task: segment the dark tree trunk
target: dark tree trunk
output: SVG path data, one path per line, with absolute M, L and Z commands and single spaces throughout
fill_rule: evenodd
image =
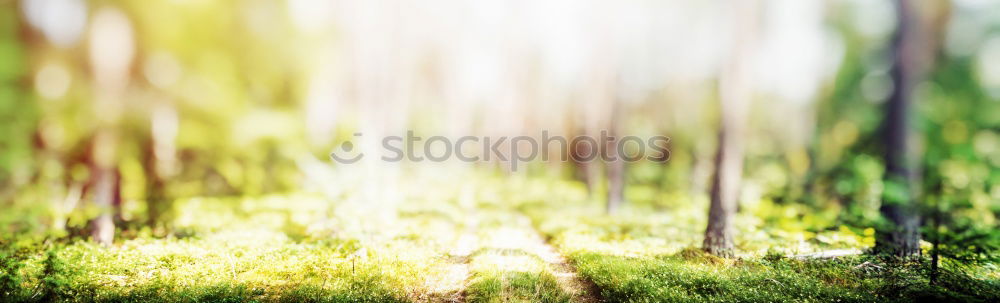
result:
M 160 160 L 157 154 L 155 132 L 152 138 L 146 142 L 145 146 L 144 159 L 146 183 L 147 225 L 155 228 L 159 222 L 164 211 L 165 195 L 165 181 L 162 177 Z
M 732 256 L 734 247 L 734 218 L 737 211 L 743 165 L 744 149 L 744 130 L 748 106 L 753 93 L 750 84 L 749 62 L 756 25 L 757 1 L 738 1 L 738 7 L 734 10 L 735 14 L 734 44 L 729 61 L 720 75 L 719 91 L 720 95 L 721 126 L 719 130 L 717 152 L 715 156 L 715 169 L 712 179 L 708 221 L 703 244 L 703 249 L 711 254 L 721 256 Z
M 918 20 L 908 0 L 897 0 L 898 25 L 893 44 L 893 64 L 891 72 L 893 83 L 893 89 L 885 108 L 885 117 L 882 132 L 882 144 L 884 151 L 886 192 L 880 210 L 889 224 L 880 228 L 875 250 L 901 257 L 912 257 L 920 254 L 919 237 L 920 218 L 913 192 L 914 175 L 911 162 L 914 160 L 908 139 L 909 129 L 909 114 L 913 88 L 918 70 L 920 57 L 917 38 Z
M 937 203 L 935 207 L 933 227 L 934 232 L 933 233 L 934 238 L 932 244 L 931 269 L 929 277 L 929 283 L 933 285 L 936 284 L 939 276 L 939 269 L 940 241 L 941 233 L 940 229 L 941 211 Z
M 733 125 L 723 120 L 723 127 L 719 134 L 719 145 L 715 160 L 715 172 L 712 178 L 708 224 L 703 245 L 704 249 L 711 254 L 721 256 L 731 256 L 734 245 L 733 219 L 737 211 L 743 161 L 743 145 L 742 140 L 732 132 Z

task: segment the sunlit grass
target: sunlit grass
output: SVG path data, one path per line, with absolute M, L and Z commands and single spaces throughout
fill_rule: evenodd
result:
M 724 259 L 708 255 L 699 249 L 704 228 L 706 202 L 696 198 L 665 201 L 659 206 L 668 208 L 660 211 L 651 205 L 632 204 L 616 215 L 606 215 L 600 202 L 570 202 L 558 199 L 539 202 L 535 199 L 524 199 L 518 207 L 530 216 L 539 230 L 566 255 L 582 276 L 596 284 L 602 298 L 609 302 L 907 302 L 917 299 L 974 302 L 987 302 L 1000 299 L 1000 280 L 996 279 L 996 269 L 989 265 L 982 267 L 947 267 L 939 285 L 929 285 L 926 262 L 893 267 L 874 256 L 858 255 L 829 260 L 794 257 L 803 254 L 831 250 L 862 251 L 872 246 L 874 233 L 871 228 L 857 230 L 843 226 L 806 230 L 788 218 L 800 218 L 803 210 L 766 201 L 755 203 L 737 217 L 737 259 Z
M 520 209 L 532 217 L 539 230 L 553 237 L 555 242 L 566 252 L 585 251 L 627 256 L 656 256 L 676 253 L 686 248 L 700 246 L 707 221 L 707 201 L 699 197 L 688 197 L 667 202 L 669 209 L 659 210 L 650 205 L 629 205 L 617 215 L 608 216 L 600 202 L 577 201 L 568 203 L 553 200 L 542 203 L 528 201 L 520 205 Z M 788 254 L 802 254 L 831 249 L 866 249 L 874 244 L 874 229 L 855 231 L 844 226 L 832 226 L 826 229 L 809 231 L 798 228 L 785 229 L 768 224 L 756 216 L 744 213 L 736 216 L 736 243 L 739 255 L 746 257 L 764 255 L 770 252 L 778 251 Z M 786 209 L 793 206 L 783 206 L 765 202 L 766 218 L 782 218 Z M 758 210 L 750 208 L 747 212 Z
M 26 251 L 19 256 L 24 265 L 17 270 L 19 293 L 6 298 L 16 301 L 25 301 L 75 298 L 79 301 L 216 301 L 220 300 L 243 301 L 251 300 L 296 302 L 306 298 L 312 301 L 353 302 L 407 301 L 426 291 L 426 278 L 446 269 L 440 257 L 455 238 L 453 218 L 432 212 L 402 214 L 393 218 L 391 226 L 377 230 L 366 230 L 362 219 L 336 213 L 348 207 L 311 195 L 264 196 L 260 199 L 200 198 L 179 201 L 176 205 L 179 214 L 172 223 L 181 233 L 163 238 L 141 237 L 122 241 L 111 247 L 104 247 L 84 241 L 43 246 L 49 251 Z
M 362 260 L 356 260 L 340 247 L 325 245 L 284 243 L 275 241 L 223 242 L 208 240 L 156 240 L 152 241 L 138 240 L 124 243 L 119 247 L 107 249 L 88 244 L 75 244 L 60 251 L 56 256 L 68 265 L 66 277 L 77 285 L 71 285 L 66 295 L 84 295 L 91 291 L 97 301 L 120 296 L 133 296 L 145 289 L 156 288 L 168 294 L 174 291 L 214 285 L 257 291 L 261 299 L 277 299 L 305 290 L 311 290 L 320 295 L 355 297 L 405 298 L 403 290 L 416 284 L 420 276 L 427 271 L 429 264 L 394 260 L 377 253 Z
M 737 259 L 722 259 L 706 255 L 698 249 L 705 222 L 705 201 L 680 195 L 653 205 L 634 201 L 616 215 L 606 215 L 600 202 L 588 199 L 585 188 L 577 182 L 472 174 L 438 180 L 416 179 L 400 187 L 402 202 L 382 208 L 357 202 L 358 196 L 335 198 L 316 194 L 296 193 L 250 198 L 192 198 L 175 201 L 170 221 L 173 231 L 161 236 L 147 229 L 132 231 L 108 248 L 81 239 L 7 244 L 0 279 L 5 301 L 162 302 L 455 302 L 593 302 L 597 296 L 608 302 L 861 302 L 906 301 L 916 298 L 984 302 L 1000 298 L 998 270 L 990 265 L 964 268 L 946 266 L 941 285 L 929 285 L 926 263 L 892 267 L 871 256 L 853 256 L 831 260 L 798 260 L 795 255 L 833 249 L 864 249 L 871 246 L 871 230 L 837 226 L 808 230 L 781 221 L 801 211 L 766 201 L 755 204 L 738 217 Z
M 550 273 L 543 271 L 517 271 L 489 270 L 477 272 L 467 290 L 469 294 L 468 301 L 479 303 L 522 302 L 570 302 L 570 296 L 561 291 L 556 280 Z
M 699 250 L 692 250 L 673 256 L 654 258 L 638 258 L 586 253 L 575 254 L 571 257 L 583 275 L 590 279 L 602 289 L 602 296 L 613 302 L 911 302 L 918 299 L 937 301 L 970 302 L 988 302 L 1000 298 L 1000 289 L 997 280 L 974 279 L 961 272 L 945 272 L 939 285 L 930 285 L 925 274 L 926 268 L 916 264 L 896 267 L 869 265 L 878 260 L 865 256 L 849 257 L 833 260 L 756 259 L 742 260 L 725 260 L 703 255 Z
M 552 258 L 543 241 L 530 225 L 530 221 L 507 208 L 486 208 L 490 210 L 479 213 L 481 220 L 477 226 L 481 244 L 479 249 L 470 255 L 470 269 L 471 275 L 466 293 L 468 302 L 570 302 L 573 290 L 561 285 L 552 272 Z

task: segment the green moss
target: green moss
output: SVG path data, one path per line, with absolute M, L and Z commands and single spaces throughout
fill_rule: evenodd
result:
M 530 302 L 561 303 L 570 302 L 570 296 L 561 290 L 555 278 L 549 272 L 543 272 L 488 271 L 476 273 L 466 292 L 468 301 L 475 303 Z

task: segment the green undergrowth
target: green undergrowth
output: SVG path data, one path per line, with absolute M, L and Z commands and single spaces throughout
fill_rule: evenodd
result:
M 479 270 L 473 276 L 471 282 L 466 291 L 468 302 L 481 303 L 534 302 L 558 303 L 565 302 L 570 302 L 570 296 L 561 291 L 554 276 L 550 273 L 545 271 L 531 271 Z
M 460 182 L 413 182 L 402 185 L 398 204 L 372 204 L 358 194 L 347 193 L 340 197 L 294 194 L 249 198 L 190 198 L 173 202 L 173 215 L 166 231 L 122 229 L 114 245 L 102 247 L 78 236 L 0 234 L 0 302 L 432 302 L 462 299 L 469 302 L 573 302 L 579 292 L 566 288 L 565 273 L 558 275 L 545 241 L 560 250 L 582 279 L 595 283 L 594 294 L 608 302 L 910 302 L 915 301 L 1000 302 L 1000 271 L 994 263 L 961 263 L 944 258 L 940 278 L 932 285 L 927 261 L 902 264 L 889 263 L 874 256 L 856 255 L 829 260 L 795 258 L 799 255 L 836 248 L 864 252 L 871 244 L 871 232 L 863 227 L 793 223 L 803 210 L 766 201 L 745 206 L 737 220 L 737 259 L 724 259 L 706 255 L 698 249 L 705 224 L 705 199 L 675 195 L 652 204 L 633 200 L 616 215 L 606 215 L 600 202 L 589 200 L 581 183 L 543 179 L 473 175 Z M 472 232 L 468 254 L 457 255 L 456 248 Z
M 205 240 L 149 240 L 125 242 L 121 247 L 107 248 L 83 242 L 51 248 L 43 255 L 26 254 L 23 258 L 11 257 L 3 262 L 21 264 L 5 268 L 4 278 L 13 281 L 3 288 L 5 302 L 44 302 L 55 301 L 78 302 L 301 302 L 304 297 L 316 302 L 403 302 L 408 295 L 405 290 L 425 271 L 429 270 L 427 265 L 381 257 L 378 252 L 363 260 L 352 258 L 335 246 L 272 243 L 268 245 L 234 245 L 213 243 Z
M 726 260 L 696 255 L 701 252 L 694 248 L 695 254 L 688 252 L 666 257 L 630 257 L 585 253 L 574 254 L 570 257 L 582 274 L 600 287 L 602 296 L 610 302 L 910 302 L 930 300 L 940 302 L 995 302 L 1000 299 L 1000 285 L 997 280 L 976 279 L 963 272 L 946 271 L 937 285 L 930 285 L 926 277 L 926 268 L 919 265 L 893 265 L 872 263 L 872 257 L 851 257 L 832 260 L 804 260 L 781 259 Z
M 705 222 L 705 202 L 697 199 L 666 201 L 664 209 L 642 204 L 630 204 L 615 215 L 607 215 L 599 202 L 565 202 L 556 198 L 548 201 L 525 200 L 517 207 L 532 219 L 533 223 L 570 261 L 584 278 L 596 284 L 602 298 L 608 302 L 955 302 L 1000 302 L 1000 273 L 995 264 L 985 263 L 968 264 L 946 259 L 942 261 L 942 272 L 936 284 L 929 282 L 930 260 L 907 263 L 899 263 L 864 254 L 872 243 L 872 230 L 839 226 L 806 230 L 793 228 L 783 229 L 763 222 L 782 221 L 781 216 L 794 212 L 769 203 L 760 204 L 743 212 L 760 212 L 760 207 L 768 208 L 769 216 L 737 216 L 737 258 L 725 259 L 705 254 L 699 249 Z M 794 256 L 827 250 L 849 250 L 857 254 L 833 259 L 798 258 Z
M 417 201 L 397 212 L 373 212 L 360 203 L 330 203 L 323 198 L 311 195 L 289 195 L 257 198 L 199 198 L 179 201 L 174 205 L 181 211 L 172 224 L 176 231 L 165 237 L 154 237 L 139 230 L 132 239 L 120 239 L 107 248 L 80 238 L 50 238 L 43 241 L 20 237 L 0 238 L 0 302 L 408 302 L 426 290 L 426 279 L 444 270 L 441 257 L 453 242 L 459 224 L 449 205 Z M 356 215 L 365 211 L 369 216 Z M 375 229 L 381 223 L 387 227 Z

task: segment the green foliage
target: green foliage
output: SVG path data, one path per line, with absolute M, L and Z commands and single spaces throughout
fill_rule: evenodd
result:
M 32 149 L 34 130 L 34 125 L 38 119 L 36 106 L 35 102 L 27 102 L 28 97 L 19 83 L 23 82 L 26 71 L 24 49 L 17 37 L 19 30 L 19 25 L 16 17 L 18 10 L 12 8 L 13 4 L 10 2 L 0 3 L 0 122 L 0 169 L 0 202 L 4 202 L 2 193 L 5 187 L 15 184 L 23 184 L 30 176 L 30 172 L 34 168 L 32 160 Z
M 920 107 L 920 124 L 922 137 L 927 141 L 927 151 L 921 163 L 926 169 L 923 176 L 924 202 L 922 206 L 927 225 L 924 230 L 925 238 L 937 244 L 931 253 L 966 262 L 1000 261 L 1000 236 L 997 232 L 998 211 L 995 194 L 1000 185 L 1000 179 L 993 177 L 1000 167 L 995 148 L 991 145 L 1000 124 L 993 115 L 1000 110 L 996 102 L 983 94 L 975 79 L 975 71 L 969 58 L 956 58 L 952 60 L 943 60 L 930 78 L 933 84 L 928 86 L 923 95 L 924 102 Z

